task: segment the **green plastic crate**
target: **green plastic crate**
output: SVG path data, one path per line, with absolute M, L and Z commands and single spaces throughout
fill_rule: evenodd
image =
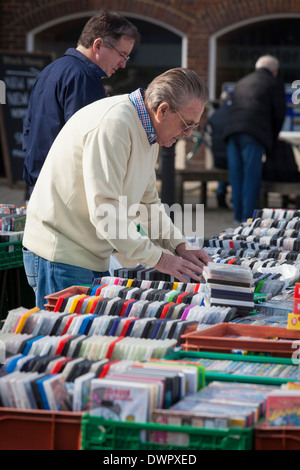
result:
M 199 359 L 199 363 L 201 363 L 201 358 L 206 358 L 222 360 L 229 360 L 243 362 L 263 363 L 292 365 L 296 367 L 292 358 L 286 358 L 267 356 L 259 356 L 224 353 L 189 351 L 178 350 L 164 357 L 162 360 L 181 360 L 190 358 L 191 360 L 195 359 Z M 205 370 L 205 378 L 206 384 L 213 381 L 242 382 L 269 385 L 274 385 L 278 386 L 290 382 L 291 378 L 275 377 L 268 377 L 262 376 L 227 374 L 223 372 L 212 372 Z
M 0 243 L 0 270 L 6 270 L 12 268 L 24 266 L 23 265 L 22 242 L 20 239 L 19 241 L 11 242 Z
M 82 449 L 85 450 L 152 450 L 184 450 L 188 451 L 205 450 L 253 450 L 253 428 L 240 429 L 236 428 L 231 428 L 224 430 L 219 430 L 199 428 L 184 426 L 175 426 L 152 423 L 141 423 L 106 420 L 101 417 L 93 416 L 85 414 L 82 419 Z M 172 433 L 173 441 L 181 442 L 180 444 L 166 443 L 166 433 Z M 151 436 L 156 436 L 156 442 L 152 442 Z

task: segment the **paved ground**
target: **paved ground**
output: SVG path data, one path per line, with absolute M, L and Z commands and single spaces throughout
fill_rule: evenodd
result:
M 231 209 L 218 209 L 215 194 L 215 187 L 213 182 L 209 188 L 207 205 L 204 209 L 204 237 L 210 238 L 218 233 L 225 228 L 232 227 L 233 225 L 233 214 Z M 186 235 L 190 236 L 194 234 L 199 221 L 195 219 L 195 208 L 199 200 L 199 192 L 195 183 L 191 183 L 190 187 L 188 186 L 185 195 L 185 207 L 187 211 L 187 224 L 183 223 L 187 231 Z M 21 182 L 15 183 L 13 187 L 9 187 L 6 178 L 0 178 L 0 203 L 9 203 L 18 205 L 22 205 L 26 203 L 25 198 L 25 185 Z M 193 210 L 193 217 L 188 209 Z
M 185 197 L 184 201 L 185 207 L 183 228 L 186 236 L 197 236 L 206 238 L 210 238 L 218 234 L 225 229 L 235 226 L 233 222 L 233 214 L 232 209 L 222 209 L 218 208 L 216 198 L 216 183 L 208 183 L 208 190 L 207 205 L 204 207 L 200 217 L 198 216 L 199 212 L 197 210 L 197 217 L 195 209 L 199 201 L 200 197 L 199 190 L 194 182 L 186 185 L 185 190 Z M 21 182 L 17 182 L 11 189 L 4 178 L 0 178 L 0 203 L 9 203 L 19 205 L 26 204 L 25 197 L 25 185 Z M 116 255 L 122 266 L 132 266 L 132 261 L 117 253 Z M 275 194 L 271 201 L 272 207 L 281 207 L 278 198 Z M 202 215 L 204 215 L 204 227 L 202 230 Z M 227 200 L 230 207 L 230 193 Z M 200 233 L 197 233 L 200 226 Z
M 232 209 L 222 209 L 218 208 L 216 198 L 216 183 L 208 183 L 208 191 L 207 204 L 204 208 L 204 237 L 209 238 L 220 233 L 224 229 L 231 227 L 234 227 Z M 25 198 L 25 186 L 23 182 L 16 182 L 13 187 L 9 187 L 6 178 L 0 178 L 0 203 L 10 203 L 18 205 L 22 205 L 26 203 Z M 196 183 L 190 183 L 185 185 L 185 196 L 184 203 L 188 213 L 187 219 L 190 219 L 190 223 L 184 224 L 187 229 L 187 236 L 193 235 L 195 231 L 195 208 L 200 199 L 199 190 Z M 280 201 L 277 195 L 273 194 L 269 199 L 269 207 L 281 207 Z M 232 195 L 228 194 L 228 204 L 231 208 L 230 200 Z M 191 212 L 188 211 L 190 207 Z

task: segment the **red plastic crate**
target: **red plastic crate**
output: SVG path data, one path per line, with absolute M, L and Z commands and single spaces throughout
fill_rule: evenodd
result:
M 182 335 L 183 342 L 182 347 L 183 350 L 197 351 L 203 351 L 226 352 L 230 353 L 235 350 L 241 350 L 259 353 L 265 353 L 279 357 L 291 357 L 295 352 L 295 343 L 300 340 L 300 330 L 291 330 L 281 327 L 260 326 L 254 325 L 244 325 L 225 323 L 221 323 L 195 332 Z
M 20 410 L 8 408 L 0 408 L 0 450 L 80 450 L 81 446 L 81 423 L 82 413 L 49 411 L 39 410 Z
M 60 296 L 64 294 L 77 295 L 84 294 L 87 292 L 88 288 L 87 286 L 70 286 L 70 287 L 58 292 L 45 296 L 45 300 L 49 302 L 48 303 L 44 305 L 48 311 L 53 311 L 55 307 L 56 303 Z
M 300 427 L 283 427 L 267 426 L 263 423 L 256 425 L 254 431 L 254 450 L 300 450 Z

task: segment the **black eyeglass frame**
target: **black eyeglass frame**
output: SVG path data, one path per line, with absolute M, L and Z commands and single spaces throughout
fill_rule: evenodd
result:
M 105 42 L 116 51 L 125 62 L 127 62 L 130 58 L 129 54 L 128 56 L 125 56 L 121 53 L 120 53 L 116 47 L 108 41 Z

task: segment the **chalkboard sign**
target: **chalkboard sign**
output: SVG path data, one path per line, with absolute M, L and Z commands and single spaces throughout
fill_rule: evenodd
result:
M 10 184 L 23 179 L 23 175 L 24 155 L 22 149 L 22 143 L 23 123 L 27 110 L 31 90 L 37 77 L 42 69 L 52 61 L 52 56 L 49 54 L 39 54 L 22 52 L 18 53 L 0 51 L 0 82 L 1 86 L 0 125 L 0 136 L 6 176 Z

